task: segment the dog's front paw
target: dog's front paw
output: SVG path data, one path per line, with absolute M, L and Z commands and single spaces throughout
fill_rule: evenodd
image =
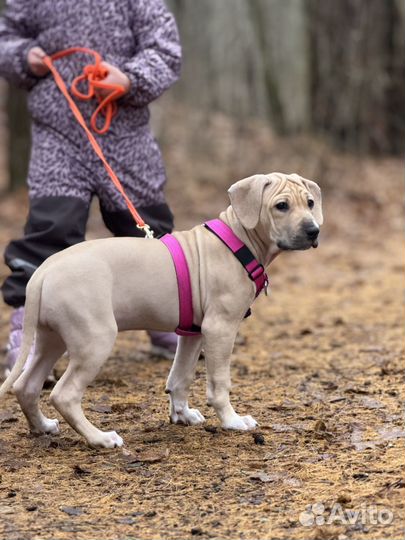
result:
M 34 425 L 30 425 L 30 429 L 31 433 L 38 435 L 39 434 L 50 434 L 55 435 L 60 432 L 58 419 L 50 419 L 43 417 L 40 422 Z
M 250 415 L 244 416 L 240 416 L 235 413 L 233 416 L 228 419 L 225 419 L 222 423 L 222 427 L 225 429 L 230 429 L 235 430 L 246 431 L 254 429 L 258 424 L 254 418 Z
M 45 433 L 53 434 L 57 434 L 60 432 L 58 419 L 46 419 L 46 421 L 44 425 L 44 429 Z
M 204 422 L 205 420 L 204 416 L 201 414 L 199 410 L 195 409 L 191 409 L 187 407 L 179 411 L 173 411 L 170 416 L 171 423 L 178 424 L 190 425 L 192 426 L 200 424 Z
M 122 447 L 124 443 L 123 439 L 114 431 L 108 432 L 100 432 L 98 436 L 92 440 L 88 440 L 89 445 L 93 447 L 97 447 L 112 448 Z

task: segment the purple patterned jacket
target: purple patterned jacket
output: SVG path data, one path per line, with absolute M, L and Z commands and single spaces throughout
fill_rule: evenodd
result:
M 119 111 L 108 134 L 98 138 L 107 158 L 117 158 L 118 150 L 123 173 L 127 170 L 146 187 L 151 186 L 154 194 L 149 201 L 146 193 L 141 189 L 136 203 L 145 204 L 159 201 L 159 194 L 166 180 L 159 150 L 149 130 L 149 112 L 147 106 L 177 80 L 180 70 L 181 50 L 177 28 L 174 19 L 162 0 L 8 0 L 3 15 L 0 19 L 0 76 L 29 90 L 28 105 L 33 121 L 33 144 L 35 148 L 35 137 L 46 138 L 46 132 L 57 134 L 59 140 L 76 147 L 84 161 L 95 161 L 83 135 L 50 75 L 40 79 L 30 74 L 26 60 L 29 49 L 39 45 L 48 55 L 73 46 L 83 46 L 97 50 L 106 61 L 118 67 L 127 74 L 131 82 L 131 90 L 119 101 Z M 88 61 L 84 55 L 75 56 L 58 61 L 57 66 L 68 86 Z M 82 103 L 80 107 L 85 117 L 90 117 L 94 104 Z

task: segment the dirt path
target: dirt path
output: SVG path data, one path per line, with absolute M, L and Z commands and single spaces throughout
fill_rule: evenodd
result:
M 253 316 L 243 324 L 232 366 L 233 401 L 239 411 L 253 414 L 260 424 L 261 441 L 251 433 L 223 432 L 204 398 L 204 365 L 200 363 L 190 402 L 207 416 L 206 427 L 185 428 L 168 424 L 167 400 L 163 390 L 170 364 L 161 358 L 150 358 L 144 334 L 122 333 L 110 361 L 86 396 L 85 407 L 91 419 L 104 428 L 116 428 L 126 441 L 125 451 L 92 451 L 62 421 L 60 437 L 31 437 L 12 395 L 0 405 L 0 536 L 9 540 L 51 538 L 69 539 L 176 538 L 297 538 L 401 538 L 404 524 L 404 438 L 405 434 L 400 404 L 403 400 L 404 296 L 401 203 L 403 199 L 402 164 L 394 160 L 361 162 L 336 156 L 335 161 L 340 163 L 341 185 L 330 181 L 325 190 L 325 225 L 319 250 L 280 256 L 271 269 L 271 296 L 258 299 Z M 169 194 L 177 212 L 179 228 L 213 215 L 225 203 L 225 179 L 220 186 L 209 179 L 199 189 L 196 182 L 176 191 L 186 176 L 174 180 Z M 1 239 L 2 244 L 21 227 L 20 197 L 1 203 Z M 318 524 L 302 525 L 299 515 L 317 502 Z M 9 309 L 1 310 L 0 342 L 6 340 Z M 344 512 L 363 512 L 351 525 Z M 173 179 L 176 171 L 176 161 L 169 156 Z M 303 514 L 301 520 L 310 523 L 313 514 Z M 94 217 L 93 236 L 98 232 L 98 219 Z M 333 514 L 335 522 L 321 524 Z

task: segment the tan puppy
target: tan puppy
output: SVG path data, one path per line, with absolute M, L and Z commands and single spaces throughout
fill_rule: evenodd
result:
M 10 375 L 0 389 L 0 397 L 14 384 L 15 393 L 32 431 L 54 433 L 59 432 L 58 421 L 45 418 L 38 406 L 39 396 L 45 379 L 66 349 L 69 357 L 68 367 L 50 395 L 51 402 L 69 424 L 93 446 L 114 447 L 124 444 L 117 432 L 102 432 L 89 422 L 82 411 L 81 402 L 86 387 L 91 383 L 110 354 L 119 330 L 142 329 L 173 332 L 178 325 L 179 311 L 177 280 L 170 253 L 161 241 L 130 238 L 111 238 L 81 243 L 48 258 L 33 275 L 28 285 L 22 349 L 18 360 Z M 180 337 L 178 349 L 167 383 L 167 391 L 170 395 L 170 417 L 172 422 L 193 425 L 203 422 L 204 418 L 198 410 L 189 408 L 187 397 L 201 349 L 205 351 L 207 374 L 207 403 L 213 406 L 224 428 L 242 430 L 253 429 L 257 424 L 251 416 L 238 416 L 230 402 L 230 358 L 239 325 L 255 297 L 255 286 L 242 266 L 226 246 L 201 225 L 189 231 L 175 233 L 183 248 L 189 265 L 192 284 L 194 323 L 202 327 L 202 337 Z M 235 183 L 229 190 L 231 205 L 219 216 L 248 247 L 265 267 L 283 250 L 306 249 L 317 246 L 317 237 L 323 220 L 320 189 L 315 183 L 293 174 L 274 173 L 267 175 L 256 175 Z M 36 336 L 36 355 L 30 367 L 22 370 L 34 336 Z

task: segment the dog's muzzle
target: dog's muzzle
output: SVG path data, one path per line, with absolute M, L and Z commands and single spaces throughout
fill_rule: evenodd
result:
M 277 242 L 278 249 L 287 250 L 304 250 L 312 248 L 310 247 L 317 248 L 318 246 L 318 238 L 320 230 L 318 226 L 312 222 L 303 226 L 299 235 L 295 236 L 292 240 L 288 242 L 282 241 Z

